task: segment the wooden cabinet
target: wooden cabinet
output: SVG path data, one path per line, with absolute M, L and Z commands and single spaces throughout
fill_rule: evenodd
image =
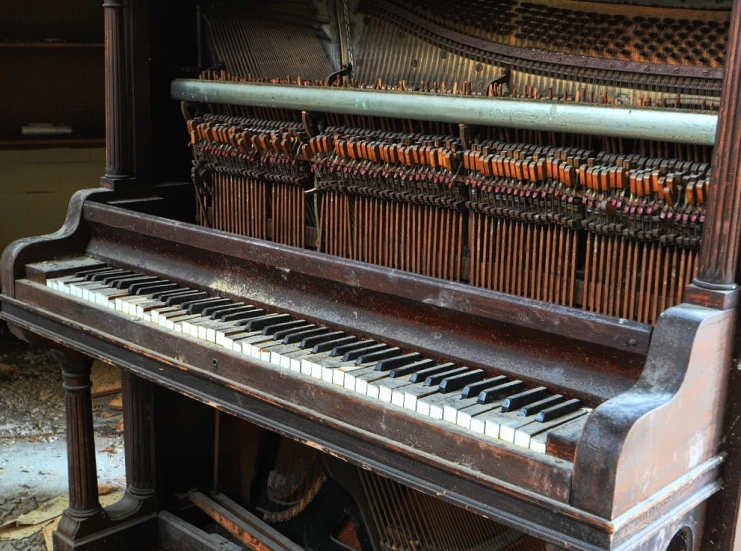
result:
M 4 86 L 0 97 L 4 98 L 0 116 L 0 148 L 16 148 L 70 146 L 103 146 L 105 128 L 103 10 L 101 0 L 72 0 L 65 2 L 54 0 L 9 0 L 4 2 L 0 22 L 0 69 Z M 24 136 L 21 127 L 40 123 L 64 124 L 72 128 L 70 135 L 46 135 Z

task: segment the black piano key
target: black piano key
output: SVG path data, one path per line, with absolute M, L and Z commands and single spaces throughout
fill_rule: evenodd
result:
M 153 300 L 158 300 L 164 303 L 169 297 L 174 296 L 178 296 L 182 294 L 195 292 L 194 290 L 180 287 L 176 289 L 164 291 L 159 291 L 154 293 L 149 297 Z
M 194 298 L 181 303 L 177 306 L 186 311 L 191 305 L 196 304 L 204 304 L 209 305 L 215 301 L 219 301 L 224 300 L 219 297 L 207 296 L 206 297 Z
M 128 290 L 130 295 L 139 295 L 138 291 L 142 288 L 146 288 L 148 286 L 159 285 L 163 285 L 171 282 L 157 278 L 153 279 L 155 280 L 150 281 L 146 281 L 135 283 L 130 286 Z
M 524 389 L 524 382 L 517 380 L 501 384 L 501 385 L 481 391 L 478 396 L 478 402 L 483 404 L 490 403 L 496 400 L 503 399 L 513 394 L 520 392 Z
M 233 302 L 233 301 L 228 304 L 224 304 L 223 306 L 214 306 L 207 308 L 201 312 L 201 315 L 211 319 L 216 320 L 225 315 L 234 312 L 239 308 L 244 308 L 244 303 L 240 302 Z
M 142 275 L 129 271 L 122 271 L 124 272 L 119 272 L 108 275 L 97 280 L 93 279 L 90 281 L 96 281 L 99 283 L 106 285 L 113 286 L 116 281 L 138 275 Z
M 299 346 L 301 349 L 305 349 L 312 348 L 316 345 L 326 342 L 338 339 L 346 336 L 346 333 L 339 331 L 331 332 L 311 337 L 308 337 L 302 340 Z
M 244 324 L 250 319 L 265 315 L 265 310 L 258 308 L 254 308 L 256 309 L 247 310 L 240 312 L 229 314 L 222 317 L 221 320 L 223 322 L 241 322 L 238 324 Z
M 207 296 L 206 298 L 195 299 L 182 302 L 178 305 L 186 312 L 190 314 L 197 314 L 210 306 L 218 306 L 222 304 L 224 300 L 228 302 L 228 299 L 224 299 L 220 297 L 211 297 Z M 191 308 L 196 310 L 198 311 L 191 311 Z
M 240 306 L 235 305 L 217 309 L 211 315 L 211 319 L 222 321 L 225 316 L 232 314 L 236 314 L 250 311 L 255 310 L 255 306 L 241 304 Z
M 306 320 L 294 320 L 292 321 L 286 322 L 273 325 L 266 327 L 262 330 L 263 334 L 268 336 L 273 335 L 281 331 L 294 329 L 301 328 L 307 325 Z
M 519 409 L 528 404 L 544 399 L 549 395 L 549 391 L 544 387 L 537 387 L 519 393 L 509 397 L 502 403 L 501 411 L 505 413 Z
M 564 401 L 565 398 L 561 395 L 551 395 L 551 396 L 527 405 L 522 408 L 518 414 L 520 416 L 527 416 L 532 415 L 550 407 L 558 404 Z
M 330 356 L 334 357 L 341 356 L 350 351 L 369 346 L 377 344 L 375 340 L 364 340 L 358 341 L 348 344 L 339 346 L 335 348 L 330 352 Z
M 317 326 L 311 323 L 305 322 L 305 324 L 294 328 L 280 330 L 273 334 L 273 339 L 277 341 L 281 341 L 290 335 L 296 333 L 300 333 L 312 330 L 317 328 Z
M 421 383 L 425 381 L 428 376 L 448 371 L 455 368 L 455 364 L 449 362 L 442 364 L 437 364 L 431 367 L 416 372 L 412 374 L 410 378 L 410 382 L 415 383 Z
M 344 346 L 344 345 L 353 343 L 358 341 L 358 337 L 352 336 L 347 336 L 342 338 L 341 338 L 320 343 L 314 346 L 312 350 L 313 353 L 321 353 L 330 351 L 337 347 Z
M 571 399 L 541 411 L 536 417 L 536 421 L 542 423 L 550 421 L 567 414 L 576 411 L 582 407 L 580 400 L 576 399 Z
M 118 289 L 127 290 L 135 283 L 143 282 L 141 283 L 156 281 L 158 278 L 155 276 L 136 276 L 117 280 L 112 286 Z
M 101 266 L 103 267 L 85 269 L 74 273 L 72 277 L 79 278 L 85 278 L 89 275 L 92 275 L 96 273 L 107 271 L 114 269 L 110 266 Z
M 231 311 L 232 309 L 244 306 L 244 304 L 230 300 L 225 304 L 219 305 L 215 305 L 204 308 L 200 315 L 207 317 L 213 318 L 218 317 L 218 313 L 226 311 Z
M 117 275 L 126 274 L 133 274 L 134 272 L 130 270 L 119 269 L 115 268 L 109 268 L 108 270 L 104 270 L 99 272 L 91 273 L 84 276 L 85 281 L 100 281 L 106 277 Z
M 130 270 L 117 269 L 113 269 L 113 268 L 106 271 L 104 271 L 88 274 L 84 277 L 85 281 L 91 281 L 102 282 L 106 277 L 132 275 L 134 272 Z
M 435 365 L 434 361 L 430 359 L 425 359 L 393 369 L 389 373 L 389 378 L 395 378 L 413 374 L 417 372 L 431 367 Z
M 245 324 L 245 328 L 248 332 L 261 330 L 267 326 L 286 322 L 291 320 L 291 316 L 287 314 L 279 314 L 275 313 L 251 319 L 248 323 Z
M 477 369 L 441 380 L 439 391 L 444 394 L 460 390 L 464 388 L 468 384 L 477 382 L 483 379 L 485 375 L 484 371 L 480 369 Z
M 164 303 L 168 306 L 177 306 L 183 303 L 205 298 L 209 295 L 203 291 L 194 291 L 173 295 L 168 297 Z
M 421 359 L 421 354 L 415 352 L 402 355 L 392 358 L 385 359 L 378 362 L 375 369 L 378 371 L 390 371 L 396 368 L 402 367 L 409 364 L 415 363 Z
M 169 290 L 174 290 L 178 288 L 177 284 L 171 283 L 162 283 L 158 284 L 144 284 L 138 288 L 134 294 L 141 296 L 148 296 L 154 293 Z
M 347 352 L 343 356 L 343 361 L 354 361 L 361 356 L 367 354 L 380 351 L 391 347 L 387 346 L 389 345 L 375 343 L 375 344 L 366 346 L 354 349 Z
M 292 331 L 284 336 L 282 340 L 283 344 L 291 344 L 300 343 L 304 339 L 312 336 L 321 335 L 331 331 L 325 327 L 314 327 L 310 329 Z M 277 334 L 274 338 L 277 340 Z
M 469 371 L 469 368 L 463 367 L 459 367 L 451 370 L 436 374 L 428 376 L 424 381 L 424 386 L 436 386 L 440 384 L 446 378 L 465 373 Z
M 478 396 L 481 391 L 494 387 L 507 382 L 507 377 L 501 376 L 502 375 L 472 383 L 465 386 L 462 392 L 462 398 L 472 398 Z
M 359 356 L 356 361 L 358 365 L 362 364 L 375 362 L 390 358 L 396 357 L 402 355 L 402 350 L 397 347 L 394 347 L 383 350 L 380 350 L 375 352 L 367 353 Z

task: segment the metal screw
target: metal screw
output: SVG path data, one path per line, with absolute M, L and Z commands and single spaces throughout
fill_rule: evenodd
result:
M 628 341 L 628 345 L 632 347 L 636 346 L 637 344 L 637 340 L 634 338 L 630 338 Z
M 218 367 L 218 359 L 215 358 L 212 360 L 212 364 L 214 368 Z

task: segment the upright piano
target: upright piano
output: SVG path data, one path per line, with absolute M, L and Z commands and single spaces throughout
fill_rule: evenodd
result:
M 739 1 L 661 0 L 274 0 L 104 0 L 108 156 L 100 188 L 77 192 L 58 233 L 15 241 L 2 255 L 2 318 L 19 338 L 52 349 L 61 366 L 66 394 L 70 502 L 55 535 L 56 550 L 216 549 L 399 550 L 733 550 L 741 547 L 737 534 L 741 469 L 737 318 L 741 219 L 741 28 Z M 122 367 L 127 488 L 122 502 L 103 509 L 98 500 L 90 379 L 94 358 Z

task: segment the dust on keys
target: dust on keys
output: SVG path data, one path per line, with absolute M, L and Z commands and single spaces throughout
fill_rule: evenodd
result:
M 477 437 L 502 441 L 537 453 L 553 455 L 569 460 L 573 459 L 574 446 L 590 412 L 579 400 L 556 394 L 543 387 L 530 387 L 522 381 L 451 363 L 440 363 L 415 352 L 361 337 L 247 303 L 217 296 L 209 291 L 185 287 L 161 277 L 95 262 L 87 257 L 69 262 L 46 281 L 47 288 L 134 319 L 141 319 L 164 330 L 188 335 L 307 378 L 330 384 L 336 389 L 405 410 L 409 413 L 453 425 Z

